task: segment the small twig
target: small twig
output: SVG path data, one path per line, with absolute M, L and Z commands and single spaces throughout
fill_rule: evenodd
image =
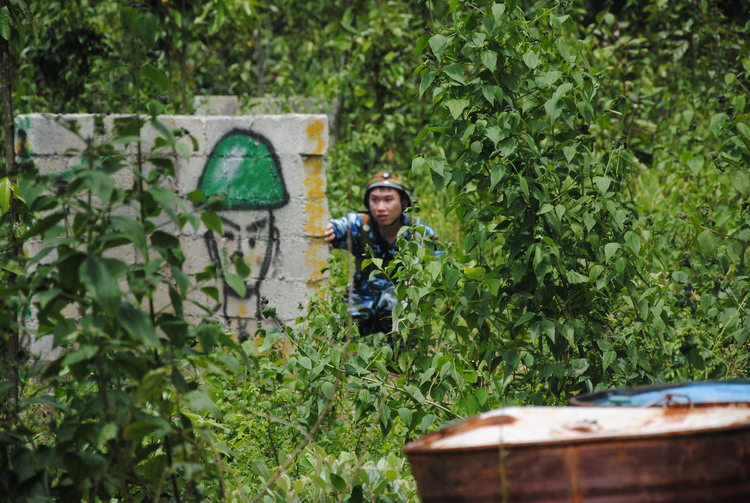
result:
M 389 388 L 400 392 L 410 396 L 408 392 L 401 388 L 383 381 L 378 380 L 371 377 L 364 377 L 361 379 L 371 382 L 376 383 Z M 429 399 L 425 398 L 425 402 L 438 408 L 452 415 L 457 418 L 462 418 L 462 416 L 458 414 L 446 407 L 440 404 Z

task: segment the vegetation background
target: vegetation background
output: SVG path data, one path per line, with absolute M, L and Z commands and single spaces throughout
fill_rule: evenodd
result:
M 651 383 L 747 377 L 750 322 L 747 264 L 750 239 L 750 134 L 748 102 L 750 5 L 744 0 L 612 0 L 520 1 L 355 0 L 350 2 L 221 0 L 62 1 L 0 0 L 0 76 L 3 98 L 3 156 L 0 179 L 3 374 L 0 440 L 0 496 L 9 501 L 404 501 L 418 498 L 401 449 L 404 443 L 451 421 L 504 404 L 563 404 L 578 393 Z M 181 307 L 198 291 L 215 294 L 206 284 L 190 284 L 182 272 L 183 257 L 172 228 L 203 223 L 220 232 L 220 202 L 190 195 L 204 210 L 198 215 L 160 190 L 159 181 L 174 169 L 169 157 L 180 134 L 159 124 L 159 114 L 190 113 L 194 95 L 231 94 L 240 98 L 310 96 L 340 104 L 327 171 L 329 204 L 334 215 L 359 207 L 366 177 L 379 167 L 409 172 L 419 202 L 413 210 L 439 232 L 444 255 L 436 258 L 417 242 L 401 242 L 402 256 L 385 270 L 398 283 L 397 337 L 404 341 L 388 347 L 382 336 L 358 337 L 341 300 L 353 265 L 345 254 L 334 254 L 329 263 L 331 282 L 311 300 L 297 327 L 258 331 L 254 340 L 237 341 L 208 317 L 196 327 L 184 320 Z M 41 177 L 12 141 L 12 116 L 32 112 L 136 113 L 119 123 L 114 140 L 89 139 L 79 168 L 67 179 Z M 37 364 L 17 347 L 32 333 L 51 334 L 66 353 L 51 364 Z M 134 143 L 144 122 L 153 122 L 163 134 L 157 157 L 128 162 L 120 153 Z M 107 257 L 109 249 L 133 243 L 141 255 L 133 267 Z M 173 309 L 158 312 L 151 301 L 159 284 L 169 289 Z M 126 191 L 113 186 L 111 174 L 131 170 L 137 183 Z M 230 270 L 208 268 L 202 278 L 249 273 L 239 259 Z M 42 237 L 47 245 L 37 256 L 23 256 L 22 242 Z M 283 358 L 275 344 L 284 335 L 295 351 Z

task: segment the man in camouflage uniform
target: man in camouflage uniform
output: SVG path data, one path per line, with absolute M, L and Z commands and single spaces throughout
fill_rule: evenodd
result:
M 367 210 L 348 214 L 344 217 L 331 220 L 326 230 L 325 239 L 331 248 L 348 249 L 356 257 L 357 271 L 354 276 L 354 282 L 350 289 L 349 313 L 357 322 L 362 335 L 378 332 L 389 333 L 392 329 L 392 311 L 397 301 L 391 281 L 383 275 L 378 274 L 370 278 L 372 267 L 362 268 L 362 261 L 370 256 L 367 249 L 371 248 L 373 257 L 383 259 L 383 268 L 394 258 L 397 251 L 395 243 L 399 230 L 405 226 L 415 229 L 419 228 L 426 236 L 435 236 L 435 232 L 422 221 L 407 215 L 403 212 L 412 202 L 411 193 L 401 182 L 397 174 L 392 172 L 378 172 L 367 185 L 364 200 Z M 404 237 L 408 240 L 413 230 L 409 229 Z

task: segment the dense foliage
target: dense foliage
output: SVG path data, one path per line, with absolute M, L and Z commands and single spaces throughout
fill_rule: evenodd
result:
M 35 363 L 22 352 L 19 379 L 0 382 L 2 393 L 20 388 L 20 399 L 0 402 L 0 495 L 13 501 L 85 500 L 402 501 L 417 498 L 401 449 L 403 443 L 446 422 L 504 404 L 561 404 L 581 392 L 649 383 L 748 376 L 750 200 L 749 20 L 741 2 L 698 0 L 440 2 L 411 0 L 332 2 L 209 0 L 73 1 L 1 0 L 0 35 L 12 55 L 14 112 L 132 112 L 140 117 L 120 123 L 115 139 L 92 138 L 70 177 L 41 177 L 24 157 L 0 170 L 2 347 L 4 365 L 15 366 L 10 335 L 50 334 L 63 353 L 51 363 Z M 263 96 L 313 96 L 337 103 L 334 144 L 327 167 L 330 206 L 334 214 L 360 206 L 363 180 L 380 165 L 411 172 L 419 215 L 440 233 L 438 257 L 417 241 L 401 241 L 402 255 L 384 271 L 395 279 L 400 299 L 395 345 L 379 334 L 362 338 L 347 319 L 342 297 L 353 265 L 343 253 L 329 260 L 330 285 L 321 288 L 296 326 L 262 330 L 241 344 L 207 316 L 197 326 L 183 316 L 182 305 L 213 290 L 187 280 L 176 234 L 185 225 L 221 226 L 214 213 L 221 203 L 193 194 L 203 213 L 180 207 L 159 184 L 170 172 L 178 133 L 159 124 L 159 114 L 191 112 L 194 95 L 235 94 L 243 100 Z M 156 157 L 129 159 L 122 154 L 147 121 L 163 134 Z M 200 279 L 250 272 L 238 262 L 230 271 L 209 267 Z M 126 245 L 139 251 L 131 267 L 116 252 Z M 155 306 L 156 291 L 169 291 L 170 306 Z M 114 175 L 134 181 L 129 189 L 113 183 Z

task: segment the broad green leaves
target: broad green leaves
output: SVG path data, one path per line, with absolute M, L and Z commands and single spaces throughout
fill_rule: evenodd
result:
M 446 312 L 434 311 L 443 336 L 460 338 L 462 333 L 474 333 L 465 347 L 468 357 L 494 366 L 495 342 L 500 337 L 538 363 L 522 379 L 557 377 L 561 390 L 572 390 L 601 377 L 613 362 L 576 356 L 579 351 L 592 347 L 607 323 L 623 287 L 637 273 L 644 244 L 641 234 L 630 228 L 635 212 L 628 193 L 623 191 L 632 159 L 589 139 L 589 122 L 605 114 L 604 101 L 597 98 L 598 83 L 590 78 L 583 66 L 571 66 L 584 46 L 563 9 L 531 20 L 513 5 L 484 2 L 470 8 L 458 1 L 450 7 L 455 23 L 429 38 L 433 58 L 425 59 L 420 92 L 433 97 L 435 115 L 423 136 L 436 142 L 446 157 L 441 161 L 416 158 L 412 167 L 416 174 L 431 166 L 436 189 L 455 184 L 459 196 L 450 208 L 467 229 L 457 254 L 463 264 L 442 267 L 446 290 L 435 289 L 452 308 Z M 432 281 L 434 276 L 416 272 L 425 281 Z

